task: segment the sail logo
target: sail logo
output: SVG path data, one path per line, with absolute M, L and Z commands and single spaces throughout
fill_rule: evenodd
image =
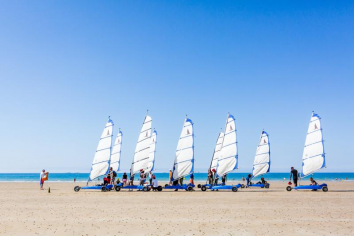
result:
M 264 138 L 264 143 L 267 143 L 265 139 Z
M 120 139 L 118 139 L 117 143 L 120 143 Z
M 231 125 L 230 126 L 230 131 L 234 130 L 233 129 Z
M 110 134 L 109 129 L 107 132 L 108 137 Z
M 148 137 L 148 131 L 146 131 L 146 137 Z
M 317 125 L 315 124 L 314 128 L 317 129 L 318 129 Z
M 187 131 L 187 135 L 191 134 L 190 133 L 188 128 Z

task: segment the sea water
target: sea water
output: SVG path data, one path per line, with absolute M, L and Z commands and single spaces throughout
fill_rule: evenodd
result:
M 40 173 L 0 173 L 0 182 L 32 182 L 39 181 L 40 177 Z M 50 173 L 48 181 L 53 182 L 73 182 L 75 178 L 76 182 L 87 182 L 90 173 Z M 317 181 L 337 181 L 354 180 L 354 173 L 340 172 L 342 173 L 316 173 L 312 175 Z M 289 181 L 290 173 L 270 173 L 263 175 L 264 178 L 269 181 Z M 243 176 L 246 178 L 249 173 L 229 173 L 227 179 L 229 181 L 242 181 Z M 206 181 L 207 177 L 207 173 L 194 173 L 194 181 Z M 158 181 L 168 181 L 169 173 L 154 173 Z M 118 173 L 118 177 L 122 180 L 122 173 Z M 138 180 L 138 175 L 137 173 L 134 180 Z M 188 175 L 185 179 L 189 179 Z M 262 176 L 259 176 L 258 179 Z

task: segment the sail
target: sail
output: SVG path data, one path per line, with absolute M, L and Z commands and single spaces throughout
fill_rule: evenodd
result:
M 94 157 L 90 174 L 89 178 L 89 182 L 103 175 L 107 174 L 110 164 L 111 148 L 112 144 L 112 140 L 113 134 L 112 136 L 113 124 L 114 126 L 113 122 L 109 117 L 109 119 L 103 131 Z
M 210 171 L 211 170 L 215 169 L 216 171 L 219 155 L 221 150 L 223 138 L 224 137 L 224 133 L 222 132 L 220 132 L 218 137 L 214 151 L 214 152 L 211 163 L 210 167 Z
M 121 131 L 120 130 L 114 142 L 114 144 L 112 148 L 112 152 L 111 157 L 110 167 L 112 167 L 115 172 L 119 171 L 120 167 L 120 159 L 121 153 L 122 141 L 122 137 L 123 135 Z
M 218 160 L 217 171 L 217 177 L 223 176 L 223 175 L 228 173 L 238 168 L 238 158 L 237 139 L 236 128 L 235 119 L 232 115 L 228 114 L 228 117 L 226 121 L 225 130 L 223 139 L 222 146 Z
M 145 173 L 147 173 L 154 170 L 155 157 L 156 147 L 157 137 L 157 133 L 155 129 L 152 134 L 150 148 L 149 156 L 148 160 L 147 167 L 145 170 Z
M 183 128 L 178 142 L 174 164 L 173 169 L 173 178 L 174 180 L 179 179 L 193 173 L 194 171 L 194 137 L 193 124 L 192 120 L 186 118 L 184 122 Z
M 301 177 L 304 177 L 313 173 L 325 167 L 325 155 L 323 137 L 321 125 L 321 119 L 318 115 L 313 112 L 311 117 L 305 143 L 303 155 L 302 160 L 302 168 Z
M 270 171 L 270 144 L 268 132 L 262 131 L 256 153 L 253 165 L 253 177 L 267 173 Z
M 141 130 L 136 146 L 135 152 L 133 160 L 131 167 L 131 176 L 142 169 L 146 169 L 147 167 L 149 156 L 151 140 L 151 130 L 152 120 L 150 116 L 146 115 Z

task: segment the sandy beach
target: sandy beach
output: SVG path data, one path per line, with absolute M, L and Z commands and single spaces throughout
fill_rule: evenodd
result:
M 123 191 L 117 192 L 81 191 L 77 193 L 73 191 L 74 183 L 46 183 L 45 191 L 40 191 L 37 183 L 0 183 L 0 234 L 17 235 L 117 235 L 121 234 L 142 235 L 210 235 L 214 234 L 231 235 L 354 235 L 354 182 L 328 182 L 329 192 L 294 191 L 290 192 L 285 191 L 286 183 L 272 181 L 270 189 L 244 189 L 236 193 L 230 192 L 202 192 L 198 189 L 193 192 L 180 191 L 176 192 L 165 190 L 161 192 L 134 192 Z M 46 191 L 50 187 L 51 192 Z

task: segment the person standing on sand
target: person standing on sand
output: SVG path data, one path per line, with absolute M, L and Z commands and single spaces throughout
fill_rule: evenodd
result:
M 126 186 L 127 182 L 127 175 L 125 171 L 122 177 L 123 185 L 124 186 Z
M 208 181 L 211 186 L 213 183 L 213 174 L 210 168 L 208 170 Z
M 298 179 L 298 172 L 295 168 L 294 170 L 294 167 L 291 167 L 290 180 L 290 182 L 293 175 L 293 182 L 295 186 L 296 187 L 297 187 Z
M 172 179 L 173 173 L 171 169 L 169 171 L 169 185 L 172 186 Z
M 40 190 L 44 190 L 43 189 L 44 182 L 43 177 L 44 179 L 46 175 L 45 170 L 44 168 L 40 174 Z
M 152 175 L 153 177 L 152 171 L 149 171 L 149 175 L 148 173 L 149 177 L 149 182 L 151 186 L 152 184 Z

